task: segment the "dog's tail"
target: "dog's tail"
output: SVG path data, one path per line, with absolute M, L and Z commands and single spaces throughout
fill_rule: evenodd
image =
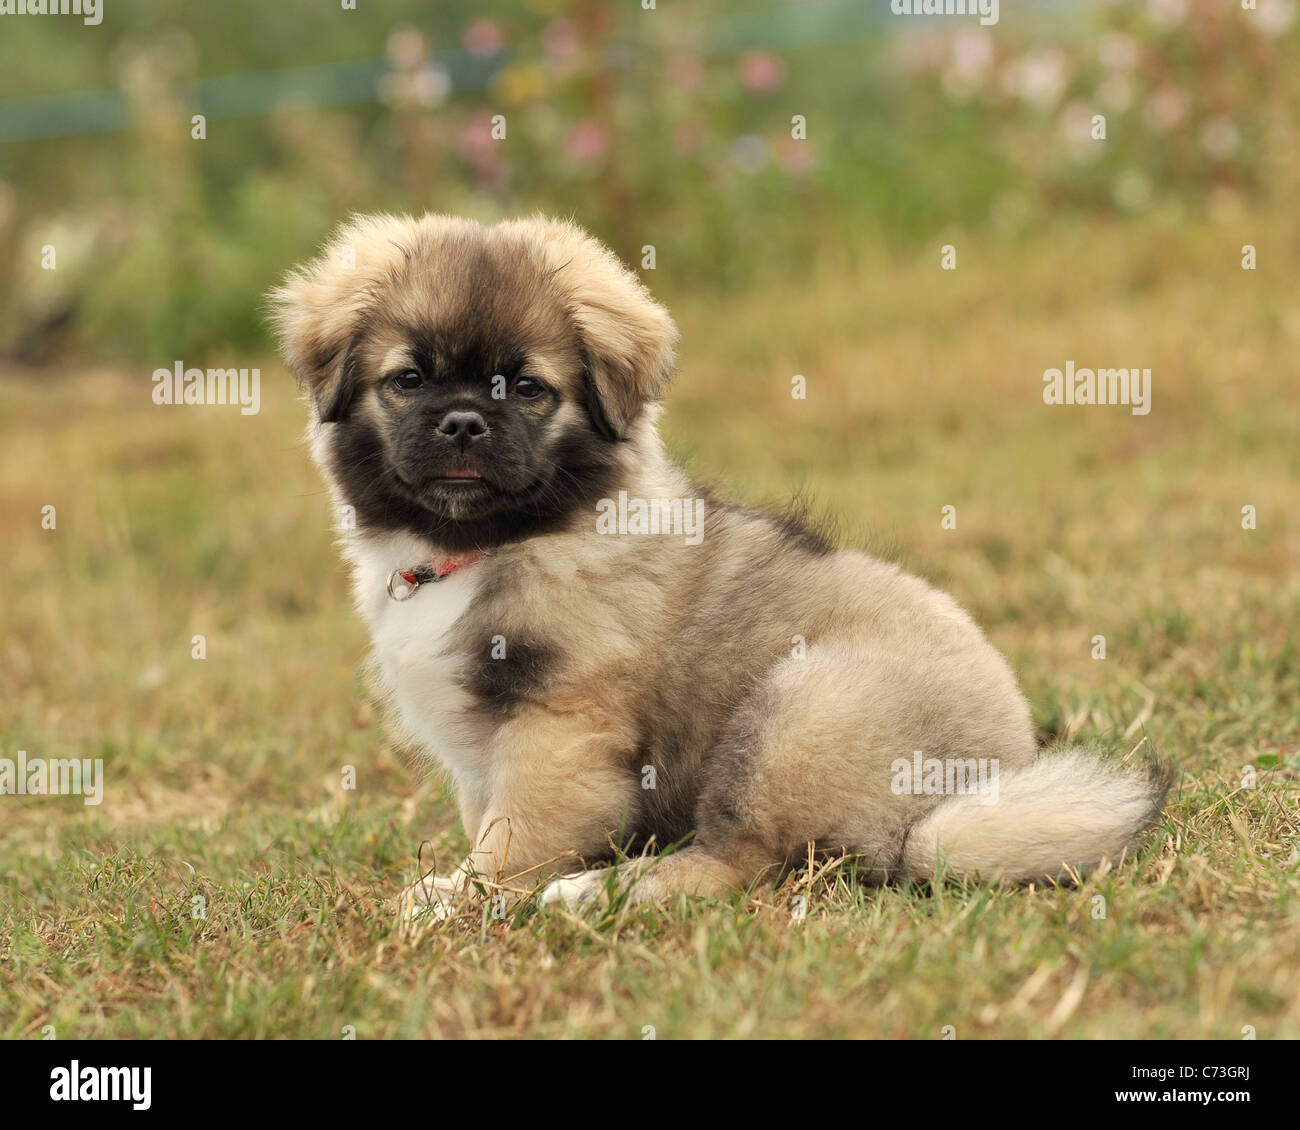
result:
M 911 878 L 928 879 L 942 871 L 955 876 L 973 875 L 1024 882 L 1091 870 L 1106 856 L 1117 860 L 1158 818 L 1173 775 L 1155 762 L 1143 770 L 1128 771 L 1081 749 L 1059 749 L 1045 752 L 1035 762 L 1023 768 L 999 774 L 996 795 L 967 794 L 946 799 L 910 828 L 903 852 L 902 871 Z

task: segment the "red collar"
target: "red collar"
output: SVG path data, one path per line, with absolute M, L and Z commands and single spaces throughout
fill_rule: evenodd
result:
M 421 585 L 440 581 L 459 569 L 477 562 L 487 556 L 483 552 L 473 551 L 453 557 L 433 558 L 410 569 L 395 569 L 388 578 L 387 591 L 390 598 L 400 601 L 409 599 Z

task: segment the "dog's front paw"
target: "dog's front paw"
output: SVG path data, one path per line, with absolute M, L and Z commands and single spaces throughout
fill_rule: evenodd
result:
M 595 901 L 603 892 L 609 869 L 595 869 L 556 879 L 543 888 L 538 898 L 539 905 L 545 909 L 561 906 L 570 909 L 574 909 Z
M 456 879 L 433 876 L 427 876 L 410 885 L 398 896 L 397 905 L 400 921 L 407 923 L 435 922 L 448 920 L 456 915 L 458 903 L 463 902 L 465 895 L 463 882 Z

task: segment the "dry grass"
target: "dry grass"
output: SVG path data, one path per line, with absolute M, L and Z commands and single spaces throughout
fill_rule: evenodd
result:
M 1298 233 L 1290 222 L 1252 218 L 1262 270 L 1242 273 L 1233 229 L 1076 230 L 1032 251 L 962 242 L 955 275 L 929 261 L 830 266 L 780 292 L 721 303 L 683 290 L 672 298 L 686 337 L 683 372 L 664 425 L 673 445 L 702 474 L 760 501 L 804 486 L 852 543 L 893 546 L 972 609 L 1021 674 L 1041 732 L 1156 749 L 1180 770 L 1169 819 L 1135 860 L 1072 889 L 859 890 L 838 867 L 742 903 L 607 912 L 588 920 L 517 913 L 404 936 L 384 904 L 415 872 L 423 839 L 444 862 L 465 847 L 449 798 L 411 778 L 366 700 L 356 671 L 366 644 L 329 543 L 327 506 L 298 437 L 301 416 L 288 380 L 268 364 L 257 418 L 220 408 L 160 409 L 149 402 L 150 361 L 129 374 L 86 371 L 0 376 L 0 527 L 9 533 L 0 667 L 5 755 L 104 757 L 108 795 L 98 808 L 71 798 L 0 798 L 0 1035 L 125 1036 L 386 1036 L 680 1037 L 809 1036 L 983 1037 L 1219 1037 L 1300 1035 L 1297 623 L 1300 314 L 1281 266 Z M 1153 412 L 1044 407 L 1040 374 L 1066 361 L 1154 369 Z M 808 377 L 807 402 L 788 395 L 794 373 Z M 57 531 L 39 528 L 43 504 L 57 506 Z M 940 529 L 941 506 L 957 506 L 957 530 Z M 340 788 L 342 766 L 357 767 L 358 789 Z M 1258 508 L 1259 529 L 1241 529 L 1245 504 Z M 207 637 L 207 659 L 191 659 L 193 635 Z M 1108 659 L 1090 658 L 1096 634 L 1107 638 Z M 792 917 L 794 895 L 808 897 L 807 920 Z

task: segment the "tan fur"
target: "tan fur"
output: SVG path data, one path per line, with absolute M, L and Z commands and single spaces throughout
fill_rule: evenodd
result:
M 540 247 L 550 269 L 556 274 L 576 315 L 579 331 L 586 340 L 597 345 L 594 354 L 598 364 L 594 375 L 601 392 L 611 406 L 616 428 L 621 436 L 644 404 L 660 399 L 673 372 L 677 330 L 668 313 L 652 300 L 642 283 L 624 269 L 613 254 L 571 224 L 541 220 L 504 222 L 495 229 L 507 237 Z
M 794 525 L 707 498 L 704 538 L 598 534 L 593 509 L 579 508 L 527 538 L 505 537 L 465 573 L 395 609 L 381 591 L 386 572 L 443 549 L 432 535 L 360 529 L 341 533 L 360 608 L 372 631 L 382 679 L 405 709 L 407 729 L 454 775 L 473 851 L 453 876 L 417 886 L 424 898 L 460 898 L 470 874 L 522 890 L 606 857 L 613 842 L 638 852 L 687 841 L 675 855 L 623 865 L 637 899 L 744 887 L 816 852 L 854 854 L 877 879 L 951 872 L 1025 879 L 1059 875 L 1121 853 L 1158 812 L 1162 783 L 1072 751 L 1038 755 L 1027 706 L 1006 663 L 953 599 L 889 564 L 852 551 L 830 552 Z M 285 358 L 315 395 L 313 447 L 339 502 L 347 502 L 346 472 L 335 455 L 346 427 L 381 428 L 400 411 L 381 382 L 421 325 L 441 330 L 480 317 L 512 328 L 560 398 L 536 432 L 538 451 L 557 450 L 603 411 L 617 438 L 600 441 L 607 489 L 637 498 L 696 498 L 700 494 L 667 456 L 657 431 L 658 402 L 671 372 L 676 330 L 667 314 L 609 252 L 572 225 L 530 219 L 484 228 L 464 220 L 364 217 L 344 227 L 317 261 L 294 273 L 274 297 Z M 997 759 L 1004 777 L 997 804 L 970 797 L 901 793 L 891 787 L 897 759 L 925 756 Z M 322 420 L 350 353 L 361 385 L 347 420 Z M 501 682 L 485 651 L 495 638 L 524 652 L 513 681 Z M 548 887 L 548 901 L 582 901 L 602 883 L 599 871 Z M 599 405 L 584 406 L 584 363 Z M 411 648 L 427 652 L 430 679 L 411 658 Z M 475 282 L 472 263 L 491 273 L 492 287 Z

